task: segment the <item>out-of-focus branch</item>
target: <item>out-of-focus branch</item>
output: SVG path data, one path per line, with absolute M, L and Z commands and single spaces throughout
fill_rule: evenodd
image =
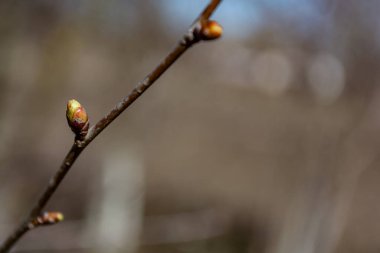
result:
M 203 19 L 209 19 L 212 14 L 215 10 L 222 0 L 212 0 L 209 4 L 203 11 L 200 16 L 199 16 L 195 22 L 195 23 Z
M 35 227 L 34 222 L 41 214 L 44 208 L 60 184 L 67 173 L 83 150 L 113 121 L 138 98 L 188 49 L 193 45 L 202 40 L 211 40 L 220 36 L 222 32 L 221 28 L 216 22 L 208 20 L 222 0 L 212 0 L 199 16 L 176 46 L 151 73 L 146 76 L 131 92 L 129 95 L 124 98 L 105 116 L 89 129 L 76 134 L 75 140 L 70 150 L 64 159 L 59 169 L 54 175 L 25 220 L 18 226 L 0 246 L 0 253 L 8 252 L 23 235 L 30 230 Z

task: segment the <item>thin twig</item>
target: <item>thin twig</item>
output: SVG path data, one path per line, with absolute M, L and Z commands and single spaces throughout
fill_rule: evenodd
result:
M 23 235 L 34 227 L 32 221 L 41 214 L 42 210 L 55 192 L 65 176 L 72 166 L 80 154 L 96 137 L 99 134 L 114 120 L 138 98 L 189 48 L 200 40 L 196 33 L 202 21 L 207 20 L 218 6 L 222 0 L 212 0 L 209 4 L 203 11 L 177 45 L 152 72 L 146 76 L 144 80 L 137 85 L 128 96 L 118 103 L 116 107 L 89 129 L 87 135 L 81 140 L 76 139 L 73 144 L 70 150 L 64 159 L 59 169 L 50 180 L 48 185 L 32 209 L 27 217 L 9 236 L 0 246 L 0 253 L 7 253 Z

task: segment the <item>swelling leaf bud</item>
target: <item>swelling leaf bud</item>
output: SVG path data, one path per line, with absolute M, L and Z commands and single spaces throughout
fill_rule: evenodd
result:
M 60 212 L 44 212 L 44 213 L 34 219 L 31 223 L 32 226 L 35 227 L 39 226 L 52 225 L 60 222 L 64 220 L 64 217 L 62 213 Z
M 89 125 L 88 121 L 88 117 L 86 112 L 84 108 L 79 102 L 73 99 L 70 99 L 67 104 L 66 117 L 69 125 L 73 132 L 77 135 L 81 135 L 88 130 Z
M 206 20 L 202 22 L 200 32 L 201 39 L 206 40 L 213 40 L 218 38 L 222 36 L 223 32 L 223 28 L 222 27 L 218 22 L 211 20 Z

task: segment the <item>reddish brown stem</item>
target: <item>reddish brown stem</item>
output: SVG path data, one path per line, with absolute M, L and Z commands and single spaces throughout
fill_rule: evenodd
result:
M 55 192 L 65 176 L 72 166 L 80 154 L 93 139 L 99 134 L 114 120 L 138 98 L 190 47 L 199 41 L 198 30 L 202 20 L 207 20 L 218 6 L 222 0 L 212 0 L 209 4 L 203 11 L 177 45 L 152 72 L 145 77 L 131 92 L 128 96 L 118 103 L 116 107 L 89 129 L 87 134 L 82 138 L 76 138 L 70 150 L 63 161 L 59 169 L 50 180 L 48 185 L 39 198 L 27 217 L 8 237 L 0 246 L 0 253 L 5 253 L 9 251 L 23 235 L 34 227 L 32 221 L 41 214 L 42 210 Z

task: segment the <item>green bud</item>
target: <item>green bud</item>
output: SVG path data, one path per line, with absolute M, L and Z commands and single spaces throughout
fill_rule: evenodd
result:
M 69 125 L 72 130 L 75 134 L 80 134 L 88 130 L 88 117 L 86 112 L 84 108 L 79 102 L 74 99 L 70 99 L 67 104 L 66 117 Z

